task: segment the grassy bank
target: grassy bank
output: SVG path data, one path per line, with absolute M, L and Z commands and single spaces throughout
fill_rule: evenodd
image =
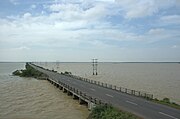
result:
M 152 101 L 156 103 L 157 103 L 165 105 L 178 109 L 180 109 L 180 105 L 174 102 L 171 102 L 169 98 L 165 98 L 161 100 L 160 100 L 156 98 L 154 99 L 150 101 Z
M 111 106 L 105 105 L 101 106 L 98 106 L 94 108 L 87 119 L 140 119 L 140 117 L 138 117 L 128 112 L 122 111 L 115 108 Z
M 12 73 L 14 75 L 22 77 L 34 77 L 35 78 L 43 76 L 43 73 L 40 72 L 32 67 L 31 67 L 27 62 L 25 67 L 27 68 L 24 70 L 17 70 Z

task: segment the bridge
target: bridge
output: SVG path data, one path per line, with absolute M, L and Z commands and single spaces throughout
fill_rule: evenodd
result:
M 108 85 L 108 84 L 90 80 L 79 77 L 78 77 L 71 75 L 66 75 L 58 73 L 54 71 L 49 70 L 31 63 L 29 63 L 32 67 L 48 76 L 47 80 L 55 86 L 61 90 L 69 95 L 73 96 L 73 99 L 77 99 L 78 100 L 80 104 L 87 104 L 88 109 L 92 109 L 95 105 L 104 104 L 110 104 L 118 108 L 132 113 L 145 119 L 180 119 L 180 110 L 163 105 L 155 103 L 146 99 L 145 98 L 153 98 L 151 94 L 148 94 L 139 92 L 132 90 L 125 89 L 119 88 L 119 90 L 116 86 Z

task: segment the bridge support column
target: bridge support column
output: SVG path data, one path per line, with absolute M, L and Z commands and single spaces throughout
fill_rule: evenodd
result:
M 97 106 L 93 103 L 89 101 L 88 104 L 88 110 L 91 110 L 95 107 Z
M 69 91 L 67 91 L 67 95 L 70 96 L 73 94 Z
M 59 86 L 59 84 L 56 84 L 57 89 Z
M 57 85 L 54 81 L 54 86 L 58 86 Z
M 63 87 L 61 86 L 58 87 L 60 88 L 58 89 L 63 90 Z
M 80 106 L 81 104 L 85 104 L 86 103 L 83 99 L 79 98 L 79 102 Z
M 63 89 L 63 93 L 66 93 L 67 91 L 64 87 Z
M 73 94 L 73 99 L 79 99 L 79 97 Z

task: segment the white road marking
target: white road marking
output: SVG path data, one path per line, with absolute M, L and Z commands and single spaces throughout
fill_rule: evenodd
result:
M 179 119 L 175 117 L 162 112 L 158 112 L 161 114 L 174 119 Z
M 90 90 L 95 91 L 95 89 L 91 88 L 90 89 Z
M 134 105 L 139 105 L 135 103 L 127 100 L 126 102 Z
M 105 94 L 105 95 L 113 98 L 114 96 L 107 94 Z

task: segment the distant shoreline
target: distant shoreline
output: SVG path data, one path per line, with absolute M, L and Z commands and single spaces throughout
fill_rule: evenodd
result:
M 180 62 L 97 62 L 100 63 L 180 63 Z M 92 63 L 90 62 L 36 62 L 39 63 Z M 0 61 L 0 63 L 27 63 L 25 62 L 12 62 L 14 61 L 10 62 L 4 61 Z

